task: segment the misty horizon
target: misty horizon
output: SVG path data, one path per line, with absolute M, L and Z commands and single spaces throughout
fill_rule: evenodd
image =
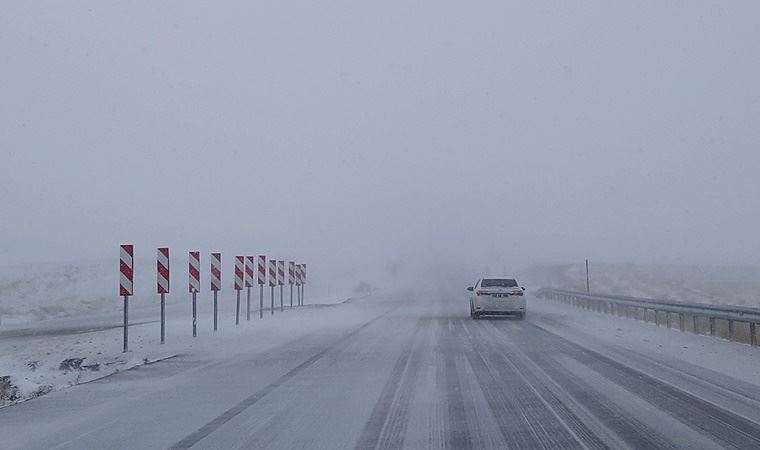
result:
M 760 265 L 758 228 L 760 108 L 760 65 L 756 60 L 758 3 L 723 5 L 691 1 L 687 7 L 657 2 L 610 4 L 507 5 L 494 1 L 487 6 L 394 2 L 371 5 L 262 2 L 225 7 L 201 3 L 123 5 L 19 3 L 0 19 L 2 74 L 0 120 L 2 142 L 0 252 L 4 263 L 116 257 L 119 243 L 135 243 L 138 257 L 152 258 L 157 246 L 169 246 L 176 256 L 189 250 L 220 251 L 226 256 L 258 253 L 305 261 L 322 274 L 343 266 L 368 273 L 382 271 L 389 264 L 429 265 L 446 272 L 464 267 L 524 267 L 533 263 L 594 261 L 685 264 Z

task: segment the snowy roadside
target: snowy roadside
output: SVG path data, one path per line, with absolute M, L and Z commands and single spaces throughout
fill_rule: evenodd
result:
M 74 385 L 88 382 L 145 364 L 188 353 L 196 354 L 208 360 L 250 350 L 252 345 L 257 350 L 264 350 L 330 324 L 336 314 L 345 320 L 361 310 L 354 306 L 358 297 L 337 296 L 307 299 L 305 307 L 289 308 L 289 293 L 285 293 L 283 314 L 279 309 L 279 295 L 276 295 L 275 315 L 269 310 L 270 298 L 266 294 L 264 317 L 259 320 L 258 293 L 252 294 L 251 321 L 246 321 L 246 299 L 244 294 L 241 303 L 241 321 L 239 327 L 235 325 L 235 294 L 227 293 L 220 297 L 218 332 L 212 332 L 213 312 L 208 298 L 198 298 L 198 338 L 192 338 L 192 318 L 189 304 L 176 302 L 167 305 L 166 343 L 160 345 L 160 327 L 157 307 L 142 310 L 133 318 L 129 331 L 130 352 L 122 353 L 121 314 L 99 315 L 43 321 L 4 327 L 0 331 L 0 408 Z
M 666 361 L 680 361 L 756 385 L 760 387 L 760 348 L 755 347 L 710 336 L 700 335 L 680 331 L 676 328 L 659 327 L 654 324 L 576 308 L 562 303 L 539 299 L 532 295 L 528 298 L 530 311 L 540 314 L 530 314 L 531 322 L 567 339 L 581 343 L 588 348 L 597 349 L 603 352 L 605 345 L 613 345 Z
M 12 326 L 30 324 L 42 321 L 68 319 L 79 320 L 83 317 L 119 314 L 121 310 L 121 303 L 118 296 L 118 267 L 112 258 L 63 262 L 8 265 L 0 263 L 0 332 Z M 152 308 L 156 301 L 156 260 L 143 258 L 135 260 L 135 294 L 131 299 L 131 310 L 135 312 Z M 354 295 L 350 288 L 331 290 L 316 280 L 306 285 L 306 299 L 308 305 L 325 304 L 339 302 Z M 187 304 L 187 295 L 178 291 L 167 296 L 167 304 Z M 185 268 L 187 264 L 186 254 L 177 253 L 177 257 L 171 259 L 173 267 Z M 208 267 L 204 264 L 201 271 L 202 280 L 209 280 Z M 235 263 L 227 256 L 224 261 L 225 267 L 232 267 Z M 289 302 L 289 286 L 285 286 L 285 301 Z M 232 292 L 232 285 L 224 285 L 223 292 Z M 258 287 L 254 287 L 253 296 L 258 300 Z M 269 288 L 265 287 L 265 298 L 269 300 Z M 182 276 L 187 277 L 186 272 L 178 272 Z
M 707 266 L 677 265 L 592 263 L 589 275 L 592 293 L 663 299 L 686 302 L 760 307 L 760 299 L 756 294 L 760 289 L 760 267 L 750 266 Z M 581 264 L 543 264 L 533 266 L 524 271 L 521 279 L 534 288 L 545 287 L 585 292 L 586 288 L 585 266 Z

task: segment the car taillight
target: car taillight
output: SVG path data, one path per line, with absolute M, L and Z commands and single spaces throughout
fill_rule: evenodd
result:
M 517 291 L 515 292 L 514 292 L 510 295 L 519 296 L 523 296 L 523 292 L 521 291 Z
M 476 292 L 477 296 L 490 296 L 490 293 L 486 291 L 480 291 L 480 290 Z

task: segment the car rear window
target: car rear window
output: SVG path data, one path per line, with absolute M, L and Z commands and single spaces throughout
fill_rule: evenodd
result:
M 481 287 L 505 287 L 509 288 L 518 286 L 516 280 L 512 279 L 483 279 L 482 282 Z

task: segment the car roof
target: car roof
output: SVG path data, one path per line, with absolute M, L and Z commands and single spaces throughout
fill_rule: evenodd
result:
M 488 276 L 480 278 L 486 280 L 501 279 L 509 279 L 513 280 L 517 279 L 515 277 L 507 276 Z

